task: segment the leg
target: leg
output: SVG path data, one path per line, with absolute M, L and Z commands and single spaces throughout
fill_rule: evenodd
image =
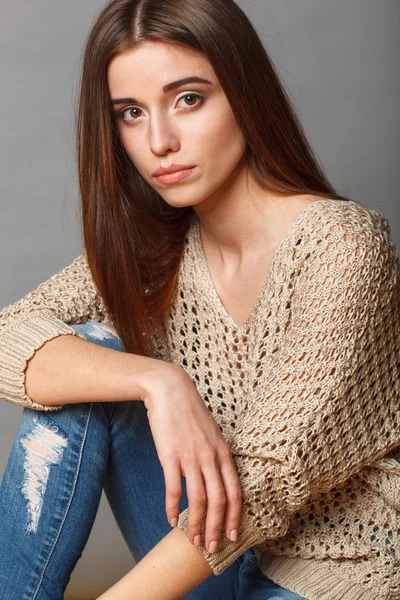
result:
M 238 600 L 305 600 L 304 598 L 280 586 L 267 577 L 259 568 L 256 555 L 253 549 L 249 549 L 245 554 L 246 555 L 241 566 L 239 576 L 239 585 Z
M 24 408 L 19 427 L 6 467 L 0 489 L 0 583 L 1 597 L 10 600 L 61 600 L 71 574 L 86 544 L 97 512 L 109 456 L 111 442 L 108 417 L 105 403 L 81 403 L 66 405 L 59 411 L 42 412 Z M 100 340 L 91 334 L 91 325 L 74 325 L 92 342 L 115 345 L 115 338 Z
M 143 402 L 132 401 L 123 403 L 115 403 L 112 408 L 111 425 L 112 442 L 109 466 L 106 475 L 104 487 L 109 503 L 123 536 L 136 562 L 140 561 L 157 543 L 171 531 L 165 511 L 165 483 L 163 470 L 158 458 L 147 416 L 147 411 Z M 236 591 L 238 583 L 238 573 L 241 560 L 237 559 L 225 572 L 218 576 L 212 575 L 185 598 L 192 600 L 236 600 Z M 182 477 L 182 493 L 180 504 L 181 511 L 187 507 L 188 501 L 184 477 Z

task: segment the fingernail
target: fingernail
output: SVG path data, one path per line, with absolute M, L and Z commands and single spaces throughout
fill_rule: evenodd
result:
M 231 541 L 237 541 L 238 535 L 238 531 L 235 529 L 230 532 L 230 536 L 229 537 Z
M 176 527 L 178 522 L 178 519 L 176 518 L 171 518 L 170 523 L 172 527 Z
M 198 547 L 199 545 L 200 547 L 201 540 L 200 535 L 196 535 L 194 539 L 194 545 Z
M 217 541 L 212 541 L 209 546 L 209 551 L 210 553 L 214 553 L 216 550 L 217 545 Z

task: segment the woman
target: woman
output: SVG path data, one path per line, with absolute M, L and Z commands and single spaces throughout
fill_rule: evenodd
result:
M 90 533 L 103 486 L 122 532 L 138 564 L 100 598 L 171 599 L 397 599 L 400 594 L 399 563 L 400 432 L 398 410 L 400 386 L 400 263 L 387 220 L 382 215 L 336 193 L 322 173 L 269 58 L 248 19 L 232 0 L 112 0 L 98 15 L 85 48 L 76 136 L 85 252 L 70 265 L 1 312 L 0 396 L 25 408 L 0 490 L 0 582 L 4 597 L 60 598 Z

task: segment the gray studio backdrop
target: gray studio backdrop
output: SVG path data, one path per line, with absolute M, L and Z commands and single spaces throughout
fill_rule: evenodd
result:
M 1 133 L 0 308 L 17 300 L 72 261 L 81 252 L 77 215 L 78 198 L 74 152 L 73 113 L 77 89 L 79 60 L 85 38 L 94 17 L 104 3 L 99 0 L 56 2 L 49 0 L 24 0 L 14 3 L 1 0 L 1 93 L 0 104 Z M 399 184 L 399 51 L 398 30 L 400 3 L 395 0 L 241 0 L 240 4 L 256 26 L 268 51 L 284 77 L 314 147 L 334 185 L 342 192 L 379 211 L 388 218 L 396 245 L 400 249 Z M 89 541 L 68 585 L 66 598 L 95 598 L 131 569 L 134 563 L 115 522 L 103 492 L 98 514 Z M 0 473 L 2 477 L 22 412 L 21 407 L 2 401 L 0 405 Z

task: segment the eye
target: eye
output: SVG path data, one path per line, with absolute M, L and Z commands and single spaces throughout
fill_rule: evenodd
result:
M 129 119 L 124 116 L 126 113 L 132 116 L 132 113 L 139 111 L 142 112 L 138 107 L 128 107 L 124 109 L 119 113 L 119 117 L 123 119 L 123 120 L 128 123 L 138 119 L 135 118 L 131 119 Z
M 178 102 L 178 104 L 181 100 L 189 98 L 192 99 L 199 99 L 200 101 L 199 103 L 192 105 L 188 105 L 191 106 L 196 106 L 197 104 L 201 104 L 204 98 L 200 94 L 194 93 L 187 93 L 179 99 Z
M 140 117 L 139 113 L 143 112 L 141 109 L 135 106 L 127 107 L 120 112 L 118 116 L 126 123 L 131 123 L 138 119 L 135 117 Z M 203 96 L 197 93 L 187 93 L 179 99 L 178 103 L 183 100 L 190 99 L 189 102 L 198 100 L 193 104 L 186 104 L 190 108 L 195 107 L 202 104 L 204 100 Z M 133 116 L 133 118 L 129 118 L 125 115 Z

